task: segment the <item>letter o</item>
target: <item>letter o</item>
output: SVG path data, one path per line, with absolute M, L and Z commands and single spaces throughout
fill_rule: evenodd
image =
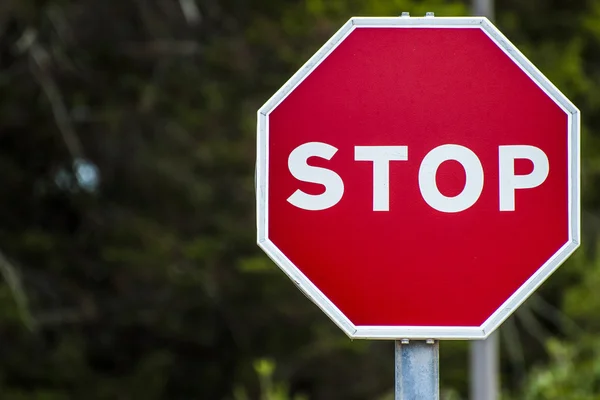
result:
M 447 213 L 453 213 L 463 211 L 471 207 L 479 198 L 483 189 L 484 179 L 483 167 L 477 155 L 471 150 L 464 146 L 453 144 L 446 144 L 437 147 L 430 151 L 424 158 L 421 163 L 418 177 L 421 194 L 423 198 L 429 206 L 439 211 Z M 453 197 L 449 197 L 442 194 L 437 187 L 436 178 L 437 170 L 442 163 L 449 160 L 453 160 L 459 162 L 465 170 L 466 178 L 465 185 L 461 193 Z

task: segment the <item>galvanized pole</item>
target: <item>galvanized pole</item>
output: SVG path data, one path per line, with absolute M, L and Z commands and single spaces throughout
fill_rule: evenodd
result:
M 495 400 L 498 398 L 499 386 L 499 373 L 498 369 L 499 361 L 498 335 L 496 331 L 485 340 L 471 341 L 470 384 L 471 391 L 470 396 L 470 400 Z
M 472 14 L 475 16 L 484 16 L 493 21 L 495 15 L 494 14 L 494 0 L 472 0 Z
M 395 400 L 439 400 L 439 342 L 434 340 L 420 341 L 410 341 L 407 339 L 395 342 Z
M 499 391 L 499 346 L 498 335 L 497 332 L 490 335 L 485 341 L 471 341 L 470 368 L 470 400 L 497 400 Z M 472 0 L 472 14 L 476 16 L 484 16 L 493 21 L 494 19 L 494 0 Z

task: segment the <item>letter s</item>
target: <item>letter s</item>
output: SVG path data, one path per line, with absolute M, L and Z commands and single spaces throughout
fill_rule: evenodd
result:
M 299 208 L 312 211 L 324 210 L 333 206 L 341 200 L 344 192 L 344 183 L 340 176 L 332 170 L 308 165 L 307 160 L 311 157 L 319 157 L 329 160 L 334 156 L 338 149 L 328 144 L 320 142 L 310 142 L 299 146 L 291 152 L 288 161 L 288 167 L 291 174 L 297 179 L 301 181 L 319 184 L 325 186 L 325 190 L 323 194 L 315 195 L 308 194 L 298 189 L 286 201 Z

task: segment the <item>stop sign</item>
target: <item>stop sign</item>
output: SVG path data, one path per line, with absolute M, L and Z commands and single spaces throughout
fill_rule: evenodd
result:
M 259 245 L 311 300 L 352 338 L 486 338 L 579 246 L 579 113 L 576 107 L 546 78 L 485 18 L 399 18 L 352 18 L 258 111 L 257 204 Z

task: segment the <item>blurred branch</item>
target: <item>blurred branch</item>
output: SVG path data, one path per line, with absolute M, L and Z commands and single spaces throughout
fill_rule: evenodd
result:
M 56 83 L 48 71 L 46 67 L 48 57 L 47 53 L 40 44 L 34 41 L 29 48 L 30 60 L 31 58 L 30 70 L 33 75 L 42 88 L 51 106 L 54 118 L 67 148 L 73 159 L 82 158 L 83 154 L 82 147 L 73 127 L 61 93 Z
M 15 267 L 7 259 L 1 251 L 0 254 L 0 271 L 4 279 L 8 285 L 11 291 L 20 315 L 22 321 L 28 329 L 32 331 L 35 330 L 37 324 L 32 315 L 29 309 L 29 302 L 22 285 L 21 279 Z
M 546 301 L 540 294 L 534 294 L 531 298 L 530 302 L 532 307 L 536 312 L 544 317 L 551 322 L 557 327 L 562 329 L 566 329 L 568 334 L 580 334 L 584 331 L 577 323 L 562 311 Z
M 544 345 L 546 338 L 551 336 L 550 332 L 546 329 L 541 324 L 533 313 L 529 305 L 524 305 L 519 309 L 520 313 L 517 313 L 516 315 L 522 323 L 528 333 L 541 344 Z
M 20 53 L 23 53 L 29 50 L 29 49 L 37 39 L 37 32 L 35 29 L 28 27 L 23 32 L 18 40 L 16 41 L 15 46 L 16 50 Z
M 201 15 L 197 5 L 194 0 L 179 0 L 180 6 L 183 14 L 186 20 L 189 25 L 195 25 L 199 23 L 201 19 Z
M 519 372 L 523 371 L 525 363 L 525 359 L 523 347 L 519 335 L 515 322 L 514 318 L 506 320 L 503 326 L 502 332 L 502 336 L 505 341 L 507 353 L 511 361 L 515 367 Z
M 46 13 L 50 22 L 53 26 L 60 39 L 64 41 L 71 40 L 73 36 L 64 13 L 60 7 L 55 5 L 48 7 Z

